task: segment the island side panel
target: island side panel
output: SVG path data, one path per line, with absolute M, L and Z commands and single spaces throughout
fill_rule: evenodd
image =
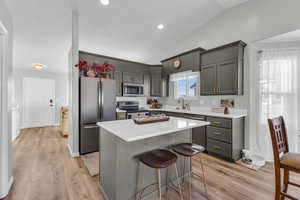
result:
M 117 165 L 118 140 L 116 140 L 116 137 L 102 128 L 100 128 L 100 149 L 100 160 L 99 158 L 100 166 L 100 171 L 99 169 L 100 175 L 100 186 L 104 193 L 106 199 L 107 199 L 111 200 L 116 199 L 116 190 L 117 186 L 116 182 L 117 168 L 118 163 Z
M 145 152 L 150 151 L 155 149 L 166 148 L 171 145 L 177 144 L 178 143 L 191 142 L 192 137 L 191 130 L 186 130 L 182 131 L 169 134 L 155 137 L 141 140 L 134 142 L 125 142 L 120 140 L 118 144 L 118 148 L 117 157 L 118 161 L 116 182 L 117 186 L 116 193 L 116 200 L 127 200 L 135 199 L 135 195 L 137 191 L 137 184 L 140 171 L 141 167 L 143 168 L 141 176 L 143 177 L 143 185 L 139 189 L 151 184 L 157 182 L 156 171 L 142 164 L 138 161 L 137 156 Z M 175 179 L 174 165 L 169 168 L 169 180 Z M 178 162 L 177 162 L 179 170 L 181 170 L 183 166 L 183 158 L 180 156 L 178 156 Z M 161 172 L 162 184 L 165 186 L 166 176 L 164 168 Z M 190 169 L 190 162 L 186 160 L 186 174 Z M 153 193 L 153 188 L 155 191 L 158 187 L 152 187 L 152 190 L 146 191 L 145 195 Z

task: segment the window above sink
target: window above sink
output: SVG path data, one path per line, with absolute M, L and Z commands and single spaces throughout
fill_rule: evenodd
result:
M 181 98 L 190 99 L 197 98 L 195 97 L 199 96 L 200 86 L 200 72 L 185 71 L 183 72 L 175 73 L 170 75 L 170 80 L 173 86 L 174 98 L 176 99 Z

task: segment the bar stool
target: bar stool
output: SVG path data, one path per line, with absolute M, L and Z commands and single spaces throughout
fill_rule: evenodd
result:
M 173 153 L 170 151 L 163 149 L 158 149 L 142 154 L 139 158 L 140 162 L 151 168 L 156 169 L 158 182 L 147 186 L 143 188 L 139 193 L 138 191 L 136 198 L 139 200 L 142 198 L 143 193 L 148 186 L 158 185 L 159 196 L 159 200 L 161 200 L 162 195 L 161 188 L 161 169 L 163 169 L 167 168 L 172 165 L 174 165 L 175 170 L 177 179 L 180 197 L 182 199 L 183 199 L 182 192 L 179 180 L 179 178 L 176 161 L 177 161 L 177 155 Z M 143 173 L 140 179 L 139 177 L 138 189 L 143 183 Z M 166 180 L 167 184 L 166 187 L 170 187 L 168 185 L 168 173 L 166 176 Z
M 178 154 L 190 160 L 190 163 L 192 163 L 192 157 L 205 151 L 205 148 L 202 146 L 196 144 L 190 143 L 181 143 L 171 147 L 172 150 Z M 202 159 L 200 156 L 200 162 L 202 174 L 203 182 L 204 187 L 205 191 L 206 198 L 208 199 L 208 195 L 207 191 L 206 182 Z M 191 170 L 191 174 L 201 179 L 201 176 L 193 172 L 193 170 Z M 186 160 L 185 162 L 184 160 L 184 168 L 182 174 L 183 180 L 184 182 L 185 164 Z

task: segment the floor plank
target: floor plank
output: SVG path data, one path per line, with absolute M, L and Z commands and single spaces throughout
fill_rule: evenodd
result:
M 67 144 L 67 140 L 61 137 L 56 127 L 49 127 L 47 128 L 35 128 L 22 130 L 21 134 L 16 140 L 13 145 L 13 174 L 15 181 L 11 191 L 6 200 L 104 200 L 98 186 L 99 184 L 99 177 L 91 177 L 80 158 L 72 158 L 69 154 Z M 244 167 L 231 163 L 206 155 L 202 155 L 207 181 L 209 197 L 210 200 L 273 200 L 274 190 L 274 179 L 273 166 L 269 164 L 258 171 L 250 170 Z M 183 184 L 185 199 L 189 199 L 198 200 L 205 199 L 202 182 L 193 178 L 191 186 L 188 180 Z M 201 174 L 200 165 L 200 156 L 196 156 L 193 160 L 193 168 L 196 173 Z M 179 199 L 177 193 L 170 190 L 168 194 L 168 199 Z M 290 186 L 290 192 L 296 196 L 300 197 L 300 191 Z M 300 176 L 292 173 L 292 181 L 300 183 Z

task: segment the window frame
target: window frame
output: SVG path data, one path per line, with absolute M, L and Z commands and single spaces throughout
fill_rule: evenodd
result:
M 172 74 L 170 80 L 174 82 L 174 86 L 173 90 L 174 94 L 174 99 L 185 98 L 183 99 L 192 100 L 197 100 L 200 95 L 200 72 L 198 71 L 195 72 L 191 71 L 183 71 L 185 72 L 180 72 Z M 189 84 L 190 77 L 191 77 L 194 76 L 197 78 L 196 91 L 195 96 L 190 96 L 189 93 L 190 89 Z M 187 95 L 181 96 L 178 95 L 179 91 L 179 80 L 182 79 L 186 80 L 186 89 L 185 94 Z M 173 80 L 176 79 L 178 80 Z

